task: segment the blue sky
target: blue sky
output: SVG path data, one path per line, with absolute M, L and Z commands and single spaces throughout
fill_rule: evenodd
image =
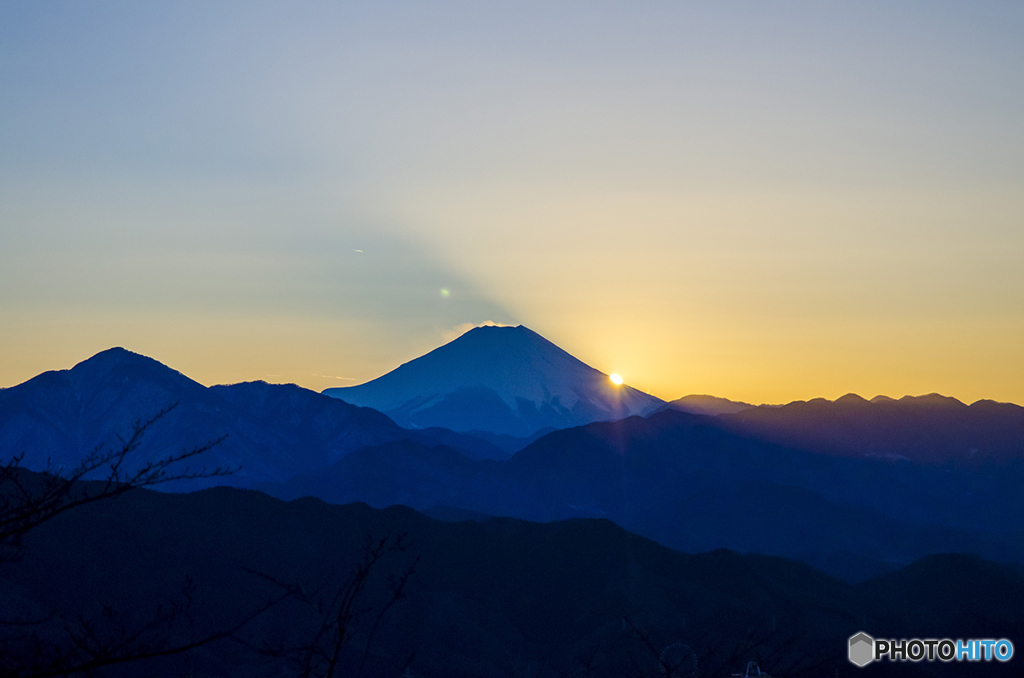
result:
M 12 385 L 46 369 L 67 367 L 113 344 L 150 355 L 207 384 L 264 378 L 322 388 L 368 380 L 440 344 L 459 327 L 487 321 L 526 324 L 592 365 L 667 399 L 699 391 L 759 402 L 826 396 L 943 392 L 969 401 L 983 397 L 1024 402 L 1024 40 L 1024 7 L 1016 3 L 759 3 L 593 3 L 552 1 L 473 3 L 197 3 L 29 2 L 0 4 L 0 385 Z

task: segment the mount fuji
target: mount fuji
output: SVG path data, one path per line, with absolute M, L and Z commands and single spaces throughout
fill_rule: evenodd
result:
M 616 420 L 635 415 L 645 415 L 666 404 L 662 400 L 625 385 L 615 385 L 606 374 L 592 368 L 525 326 L 509 327 L 485 326 L 472 329 L 458 338 L 363 385 L 326 389 L 323 393 L 355 405 L 372 408 L 385 413 L 404 427 L 442 427 L 458 431 L 480 431 L 526 437 L 541 429 L 574 427 L 597 421 Z

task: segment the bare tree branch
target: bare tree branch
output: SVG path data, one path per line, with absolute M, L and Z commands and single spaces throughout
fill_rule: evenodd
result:
M 297 674 L 306 678 L 332 678 L 339 672 L 344 652 L 349 648 L 359 620 L 373 612 L 373 620 L 368 629 L 359 664 L 354 675 L 359 676 L 366 667 L 375 637 L 383 620 L 394 605 L 404 598 L 408 582 L 414 573 L 419 559 L 417 558 L 397 576 L 389 571 L 387 578 L 389 591 L 386 598 L 378 601 L 366 600 L 367 588 L 373 578 L 381 576 L 382 563 L 386 557 L 408 550 L 405 534 L 395 536 L 390 535 L 374 540 L 367 537 L 362 559 L 357 563 L 353 572 L 336 588 L 325 585 L 311 590 L 302 584 L 283 581 L 265 573 L 247 570 L 280 588 L 285 594 L 308 608 L 317 627 L 310 638 L 297 645 L 279 644 L 275 646 L 249 647 L 266 656 L 290 658 L 295 665 Z M 400 670 L 406 670 L 414 657 L 411 653 Z
M 146 421 L 138 421 L 133 424 L 132 434 L 113 450 L 103 451 L 98 447 L 70 471 L 54 468 L 48 461 L 47 468 L 40 474 L 29 474 L 21 466 L 25 454 L 17 455 L 0 464 L 0 562 L 17 558 L 25 535 L 31 530 L 65 512 L 86 504 L 117 496 L 135 488 L 150 487 L 173 481 L 223 477 L 237 472 L 238 468 L 218 467 L 211 470 L 180 465 L 210 450 L 223 441 L 226 435 L 210 441 L 203 445 L 142 464 L 133 471 L 126 470 L 126 460 L 140 446 L 145 432 L 178 405 L 174 403 Z M 102 469 L 106 470 L 104 480 L 88 483 L 86 476 Z
M 89 674 L 103 667 L 183 653 L 206 644 L 235 636 L 243 627 L 292 594 L 285 591 L 233 625 L 195 640 L 193 630 L 191 580 L 186 580 L 182 602 L 158 607 L 150 620 L 139 626 L 132 626 L 124 616 L 105 603 L 98 619 L 91 620 L 81 616 L 74 620 L 62 619 L 57 613 L 0 622 L 0 626 L 14 632 L 0 636 L 0 673 L 19 678 Z M 205 444 L 133 466 L 131 456 L 140 446 L 146 432 L 176 407 L 174 403 L 147 420 L 135 422 L 127 439 L 118 436 L 121 445 L 105 452 L 98 446 L 72 469 L 54 468 L 50 462 L 41 474 L 23 469 L 24 454 L 14 456 L 0 464 L 0 563 L 20 557 L 25 536 L 35 528 L 71 510 L 139 488 L 151 487 L 172 481 L 215 478 L 236 473 L 237 467 L 193 468 L 186 463 L 223 442 L 223 436 Z M 188 623 L 188 640 L 173 640 L 174 630 L 181 619 Z M 87 476 L 102 472 L 103 480 L 91 481 Z

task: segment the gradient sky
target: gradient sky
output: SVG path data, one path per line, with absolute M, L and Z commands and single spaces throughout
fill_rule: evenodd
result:
M 365 382 L 441 344 L 463 327 L 486 321 L 527 325 L 591 365 L 665 399 L 704 392 L 759 403 L 823 397 L 945 393 L 969 402 L 984 398 L 1024 403 L 1024 6 L 1018 2 L 343 2 L 54 2 L 0 3 L 0 386 L 11 386 L 45 370 L 65 368 L 115 344 L 149 355 L 206 384 L 262 379 L 319 389 Z

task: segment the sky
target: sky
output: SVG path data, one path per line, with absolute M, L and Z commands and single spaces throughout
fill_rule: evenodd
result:
M 54 2 L 0 2 L 0 388 L 14 385 L 48 369 L 65 369 L 112 345 L 146 354 L 207 385 L 260 379 L 321 389 L 366 382 L 440 345 L 476 323 L 524 324 L 592 366 L 666 400 L 701 392 L 759 404 L 823 397 L 942 393 L 970 402 L 983 398 L 1024 403 L 1024 32 L 1024 4 L 1017 2 L 668 2 L 533 1 L 446 2 Z

